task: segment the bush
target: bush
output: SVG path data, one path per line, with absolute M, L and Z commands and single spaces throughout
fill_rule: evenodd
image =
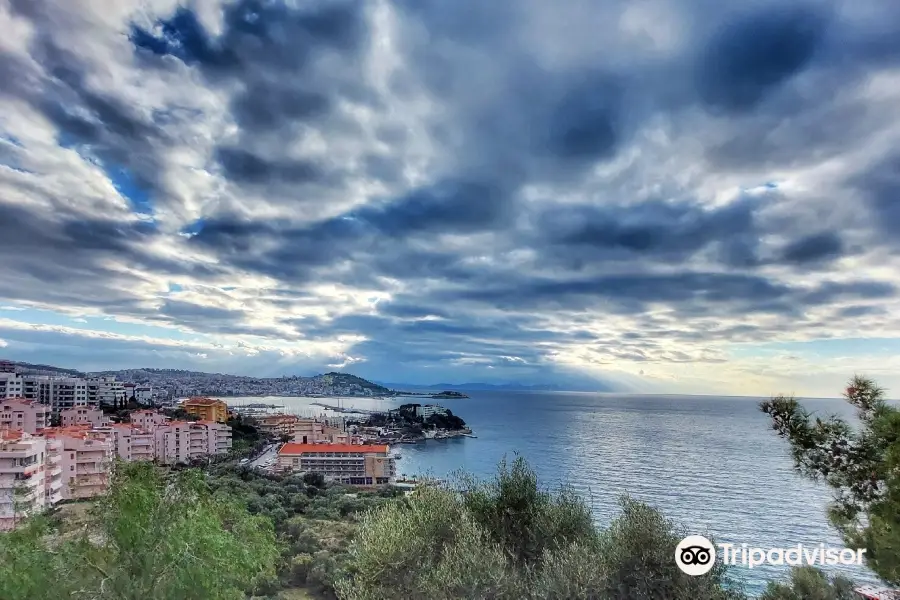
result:
M 830 579 L 820 571 L 811 567 L 799 567 L 792 569 L 789 581 L 785 583 L 770 582 L 765 592 L 760 596 L 759 600 L 858 600 L 858 596 L 853 590 L 853 585 L 851 581 L 843 577 L 837 576 Z
M 622 502 L 623 514 L 605 531 L 596 530 L 585 502 L 567 488 L 553 494 L 540 488 L 534 472 L 519 458 L 511 465 L 501 462 L 496 479 L 486 484 L 466 480 L 461 492 L 430 487 L 421 488 L 405 500 L 392 503 L 364 515 L 347 564 L 349 578 L 336 584 L 341 600 L 492 598 L 498 600 L 542 599 L 625 600 L 736 600 L 744 597 L 740 591 L 728 591 L 723 564 L 701 577 L 689 577 L 678 569 L 674 560 L 675 547 L 685 534 L 649 506 L 626 498 Z

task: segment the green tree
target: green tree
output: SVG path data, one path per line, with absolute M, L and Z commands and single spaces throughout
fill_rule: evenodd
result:
M 789 582 L 770 582 L 759 600 L 859 600 L 859 596 L 853 591 L 853 585 L 851 581 L 841 576 L 836 576 L 830 579 L 818 569 L 806 566 L 792 569 Z
M 150 463 L 118 464 L 110 492 L 99 504 L 88 527 L 72 538 L 63 540 L 52 534 L 44 520 L 35 520 L 19 531 L 0 536 L 0 596 L 6 600 L 35 600 L 63 598 L 88 598 L 102 600 L 239 599 L 260 580 L 272 576 L 279 555 L 271 520 L 251 515 L 229 497 L 211 495 L 200 471 L 183 471 L 166 478 Z
M 815 480 L 824 481 L 838 493 L 829 510 L 829 517 L 849 547 L 866 548 L 867 565 L 885 581 L 894 585 L 900 584 L 900 410 L 886 403 L 883 390 L 871 379 L 855 375 L 845 391 L 844 398 L 857 409 L 859 426 L 855 427 L 836 416 L 822 417 L 812 415 L 793 398 L 781 396 L 761 403 L 761 410 L 771 417 L 773 429 L 789 441 L 795 466 L 800 473 Z
M 720 564 L 701 578 L 682 574 L 674 562 L 675 547 L 685 534 L 647 505 L 624 498 L 622 515 L 606 530 L 596 529 L 586 503 L 568 489 L 552 492 L 540 488 L 535 474 L 521 458 L 510 464 L 502 461 L 495 480 L 484 483 L 462 477 L 459 490 L 424 486 L 407 498 L 369 512 L 363 518 L 346 567 L 348 576 L 335 585 L 341 600 L 432 599 L 561 600 L 737 600 L 744 597 L 740 591 L 728 591 L 725 567 Z

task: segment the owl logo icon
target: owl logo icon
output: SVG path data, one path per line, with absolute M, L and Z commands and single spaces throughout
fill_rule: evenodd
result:
M 713 568 L 716 558 L 715 548 L 711 541 L 702 536 L 693 535 L 685 538 L 676 546 L 675 555 L 675 561 L 680 570 L 691 576 L 698 576 L 706 574 Z

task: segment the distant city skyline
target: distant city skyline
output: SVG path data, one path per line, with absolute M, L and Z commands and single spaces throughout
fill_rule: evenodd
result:
M 152 367 L 270 376 L 346 371 L 373 381 L 550 384 L 579 389 L 596 385 L 632 392 L 836 397 L 855 373 L 871 376 L 900 396 L 900 107 L 899 3 L 814 2 L 599 2 L 343 0 L 310 3 L 216 0 L 179 7 L 171 0 L 5 2 L 0 25 L 8 33 L 0 62 L 6 85 L 0 94 L 0 356 L 88 370 Z

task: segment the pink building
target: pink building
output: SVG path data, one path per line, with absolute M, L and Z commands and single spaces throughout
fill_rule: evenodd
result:
M 144 429 L 132 423 L 120 423 L 110 425 L 100 430 L 108 432 L 113 442 L 113 454 L 124 461 L 153 461 L 155 457 L 155 436 L 153 432 Z
M 98 408 L 87 406 L 77 406 L 60 412 L 61 425 L 64 427 L 87 424 L 96 427 L 103 427 L 110 424 L 111 420 Z
M 359 436 L 352 435 L 340 429 L 318 420 L 317 419 L 299 419 L 294 423 L 293 438 L 293 442 L 299 444 L 313 444 L 318 443 L 341 444 L 361 444 L 363 439 Z
M 49 426 L 50 408 L 35 401 L 17 398 L 18 399 L 0 399 L 0 430 L 6 429 L 33 434 L 37 433 Z
M 57 442 L 34 436 L 22 431 L 0 430 L 0 530 L 11 530 L 26 516 L 43 511 L 62 499 L 62 479 L 60 446 Z
M 44 437 L 57 440 L 61 443 L 62 491 L 62 498 L 67 499 L 78 499 L 89 498 L 102 494 L 108 489 L 111 466 L 114 455 L 114 446 L 113 437 L 109 432 L 91 429 L 90 425 L 76 425 L 68 427 L 50 428 L 44 431 Z
M 152 431 L 157 425 L 162 425 L 168 423 L 170 419 L 166 416 L 155 410 L 139 410 L 131 412 L 130 421 L 134 424 L 144 429 Z
M 214 455 L 227 453 L 231 446 L 232 439 L 231 427 L 224 424 L 212 421 L 171 421 L 165 425 L 157 426 L 155 433 L 156 459 L 162 464 L 186 463 L 192 460 Z

